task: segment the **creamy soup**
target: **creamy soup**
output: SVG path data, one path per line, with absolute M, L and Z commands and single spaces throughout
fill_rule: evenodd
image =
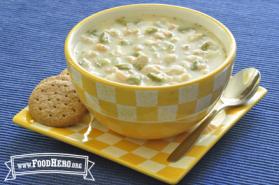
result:
M 197 78 L 206 74 L 218 67 L 221 63 L 225 61 L 226 55 L 222 45 L 214 35 L 198 24 L 192 24 L 176 18 L 171 18 L 152 15 L 144 15 L 139 18 L 132 18 L 122 17 L 112 20 L 103 23 L 96 28 L 92 28 L 82 35 L 74 49 L 74 53 L 77 63 L 91 73 L 97 76 L 113 81 L 132 85 L 151 86 L 156 86 L 176 84 L 191 80 Z

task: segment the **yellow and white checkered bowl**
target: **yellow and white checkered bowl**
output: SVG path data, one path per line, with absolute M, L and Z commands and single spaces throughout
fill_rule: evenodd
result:
M 123 135 L 136 138 L 149 139 L 155 139 L 173 136 L 190 129 L 209 112 L 220 96 L 230 77 L 236 52 L 236 45 L 234 37 L 228 29 L 222 24 L 210 16 L 194 10 L 177 6 L 157 4 L 137 4 L 113 8 L 99 12 L 88 17 L 83 20 L 74 27 L 68 35 L 65 44 L 65 54 L 69 71 L 78 94 L 81 100 L 94 115 L 97 120 L 112 130 Z M 227 53 L 227 57 L 223 64 L 212 72 L 197 79 L 176 85 L 148 87 L 146 86 L 133 86 L 110 81 L 91 74 L 76 63 L 73 54 L 74 47 L 82 33 L 86 32 L 90 25 L 94 24 L 98 25 L 103 21 L 114 17 L 134 15 L 139 15 L 143 13 L 177 17 L 192 22 L 200 24 L 216 35 L 223 44 Z

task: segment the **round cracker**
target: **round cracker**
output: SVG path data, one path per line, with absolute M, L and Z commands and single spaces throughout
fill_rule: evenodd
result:
M 63 70 L 59 75 L 65 75 L 69 76 L 69 72 L 67 68 Z
M 46 78 L 41 81 L 40 82 L 39 84 L 45 83 L 46 82 L 58 80 L 67 81 L 71 81 L 70 76 L 66 75 L 58 75 L 54 76 L 51 76 L 47 78 Z
M 31 115 L 34 120 L 41 123 L 49 126 L 58 127 L 64 127 L 74 125 L 80 121 L 87 111 L 85 107 L 80 101 L 74 88 L 71 81 L 61 80 L 49 80 L 39 84 L 33 91 L 29 99 L 29 110 Z

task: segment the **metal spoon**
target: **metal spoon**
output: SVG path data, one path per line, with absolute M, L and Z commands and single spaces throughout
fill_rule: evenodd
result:
M 232 107 L 243 105 L 248 102 L 248 101 L 257 91 L 261 76 L 259 71 L 254 68 L 246 68 L 237 73 L 236 75 L 231 78 L 227 86 L 223 92 L 220 99 L 221 104 L 217 105 L 203 120 L 201 120 L 197 127 L 193 129 L 191 133 L 185 137 L 181 144 L 177 146 L 177 147 L 170 155 L 167 160 L 170 162 L 174 162 L 181 158 L 192 146 L 197 140 L 203 131 L 208 125 L 213 118 L 221 111 L 227 108 Z

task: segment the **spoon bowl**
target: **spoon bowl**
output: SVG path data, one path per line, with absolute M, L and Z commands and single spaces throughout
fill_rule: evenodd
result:
M 237 73 L 236 75 L 231 78 L 227 86 L 223 92 L 221 97 L 221 101 L 227 106 L 238 106 L 243 104 L 247 102 L 251 97 L 257 89 L 258 86 L 261 78 L 260 72 L 257 69 L 253 68 L 246 68 Z

